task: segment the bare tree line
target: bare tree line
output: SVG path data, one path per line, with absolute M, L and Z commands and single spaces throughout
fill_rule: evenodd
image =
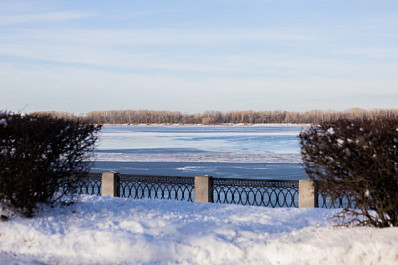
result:
M 277 111 L 232 111 L 228 112 L 214 111 L 206 111 L 202 113 L 190 114 L 177 111 L 134 110 L 93 111 L 81 115 L 77 115 L 67 112 L 41 112 L 41 113 L 63 118 L 72 119 L 82 118 L 90 123 L 103 124 L 129 124 L 133 125 L 142 124 L 200 124 L 206 125 L 229 124 L 317 124 L 328 121 L 335 121 L 342 118 L 349 119 L 358 119 L 362 120 L 371 119 L 378 117 L 398 118 L 398 109 L 382 109 L 366 110 L 358 108 L 354 108 L 343 111 L 331 111 L 313 110 L 305 112 Z

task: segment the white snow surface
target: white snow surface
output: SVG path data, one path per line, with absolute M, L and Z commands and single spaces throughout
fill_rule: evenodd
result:
M 134 200 L 130 199 L 90 196 L 82 196 L 79 202 L 69 206 L 53 207 L 43 206 L 41 211 L 35 218 L 27 219 L 13 215 L 6 221 L 0 223 L 0 264 L 398 264 L 398 228 L 379 229 L 367 227 L 336 227 L 330 218 L 339 210 L 300 208 L 272 208 L 204 203 L 196 203 L 160 200 Z M 2 209 L 0 213 L 8 216 L 7 209 Z

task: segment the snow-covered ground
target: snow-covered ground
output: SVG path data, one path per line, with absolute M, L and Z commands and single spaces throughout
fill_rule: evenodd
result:
M 119 198 L 83 196 L 79 202 L 69 206 L 51 208 L 45 206 L 37 217 L 30 219 L 13 216 L 7 221 L 0 223 L 0 264 L 351 264 L 398 264 L 398 228 L 377 229 L 366 227 L 335 227 L 330 218 L 337 210 L 315 209 L 300 209 L 288 208 L 278 209 L 244 206 L 153 200 L 135 200 Z M 3 209 L 0 214 L 8 215 L 7 211 Z

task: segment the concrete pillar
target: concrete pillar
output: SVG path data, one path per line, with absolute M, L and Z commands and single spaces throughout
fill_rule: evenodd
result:
M 112 197 L 120 197 L 120 177 L 118 172 L 104 172 L 102 175 L 102 196 L 106 196 L 110 195 Z
M 317 207 L 317 190 L 315 186 L 313 181 L 308 179 L 303 179 L 299 180 L 299 208 L 306 207 L 314 208 Z
M 213 202 L 213 181 L 211 176 L 196 176 L 194 182 L 194 202 Z

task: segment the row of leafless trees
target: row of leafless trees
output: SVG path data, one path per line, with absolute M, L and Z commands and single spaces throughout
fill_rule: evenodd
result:
M 398 109 L 381 109 L 367 110 L 356 108 L 343 111 L 327 111 L 315 110 L 304 112 L 278 111 L 232 111 L 228 112 L 214 111 L 206 111 L 202 113 L 190 114 L 177 111 L 132 110 L 106 111 L 94 111 L 83 115 L 84 119 L 91 123 L 104 124 L 202 124 L 207 125 L 226 124 L 259 124 L 280 123 L 285 124 L 289 123 L 302 124 L 317 124 L 327 121 L 335 121 L 342 118 L 349 119 L 358 119 L 365 120 L 377 117 L 398 118 Z M 62 117 L 72 119 L 81 117 L 67 112 L 46 112 L 57 117 Z

